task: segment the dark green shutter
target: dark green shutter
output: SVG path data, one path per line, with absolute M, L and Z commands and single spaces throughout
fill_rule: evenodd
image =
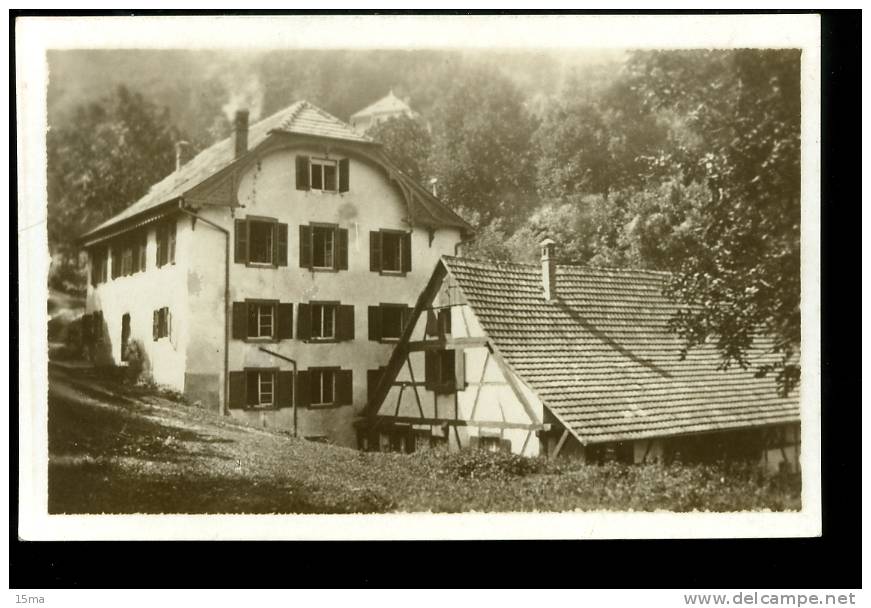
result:
M 376 389 L 385 369 L 384 367 L 372 370 L 367 370 L 367 404 L 372 405 L 376 395 Z
M 335 370 L 336 375 L 335 380 L 336 392 L 335 401 L 337 405 L 351 405 L 353 402 L 353 383 L 351 370 Z
M 305 268 L 312 268 L 312 231 L 311 226 L 300 225 L 299 230 L 299 266 Z
M 154 310 L 153 313 L 153 341 L 157 341 L 159 334 L 159 310 Z
M 296 190 L 310 190 L 309 177 L 309 157 L 300 155 L 296 157 Z
M 248 259 L 247 234 L 247 224 L 246 220 L 241 220 L 237 219 L 235 222 L 235 263 L 247 263 Z
M 311 404 L 310 381 L 310 372 L 306 371 L 300 371 L 297 373 L 296 386 L 296 401 L 297 407 L 307 407 Z
M 348 229 L 336 229 L 337 250 L 336 261 L 336 268 L 339 270 L 348 270 Z
M 433 350 L 425 350 L 425 388 L 432 389 L 438 384 L 439 380 L 437 376 L 438 374 L 438 353 Z
M 293 403 L 293 371 L 279 371 L 277 374 L 277 381 L 276 406 L 279 408 L 288 407 L 292 407 Z
M 380 231 L 370 231 L 370 270 L 380 272 L 381 268 L 381 235 Z
M 229 372 L 229 382 L 228 405 L 229 409 L 241 409 L 245 407 L 246 403 L 246 391 L 245 372 L 241 371 Z
M 297 339 L 302 340 L 309 340 L 311 337 L 311 305 L 302 303 L 301 302 L 298 306 L 297 316 Z
M 247 303 L 243 302 L 233 302 L 232 327 L 232 339 L 246 339 L 248 335 Z
M 277 306 L 277 339 L 291 339 L 293 336 L 293 303 L 279 303 Z
M 345 158 L 340 160 L 339 161 L 339 192 L 347 192 L 349 189 L 349 159 Z
M 377 341 L 381 339 L 381 330 L 380 326 L 381 314 L 381 310 L 380 306 L 368 306 L 368 336 L 369 340 Z
M 401 270 L 404 272 L 410 272 L 412 268 L 411 259 L 412 255 L 411 242 L 411 233 L 405 233 L 401 240 Z
M 278 266 L 288 266 L 288 225 L 280 222 L 277 226 L 277 241 L 276 264 Z
M 349 340 L 353 340 L 355 336 L 354 319 L 354 305 L 338 305 L 336 308 L 336 337 L 338 341 Z

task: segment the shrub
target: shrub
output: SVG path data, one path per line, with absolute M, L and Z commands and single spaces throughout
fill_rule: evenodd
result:
M 501 480 L 514 478 L 542 472 L 545 467 L 545 461 L 538 459 L 533 459 L 506 452 L 495 452 L 479 449 L 467 449 L 440 455 L 441 461 L 441 472 L 452 479 L 492 479 Z

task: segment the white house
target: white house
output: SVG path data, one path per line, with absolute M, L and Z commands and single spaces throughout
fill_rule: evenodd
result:
M 413 111 L 406 101 L 399 98 L 390 89 L 389 94 L 350 116 L 350 123 L 358 132 L 363 133 L 372 126 L 394 117 L 405 116 L 412 118 L 416 117 L 417 113 Z
M 366 402 L 370 372 L 385 364 L 407 318 L 407 314 L 442 255 L 455 253 L 457 244 L 471 231 L 469 225 L 394 166 L 379 145 L 321 109 L 302 101 L 249 126 L 246 111 L 237 113 L 233 136 L 206 149 L 150 189 L 138 202 L 81 237 L 92 267 L 87 302 L 97 364 L 123 364 L 130 343 L 139 342 L 154 380 L 183 392 L 192 401 L 255 424 L 286 429 L 301 436 L 327 439 L 343 445 L 357 445 L 352 423 Z
M 364 447 L 371 450 L 415 451 L 443 444 L 453 449 L 474 446 L 532 456 L 577 456 L 593 462 L 611 459 L 633 462 L 731 458 L 758 459 L 770 469 L 799 466 L 800 430 L 798 395 L 779 396 L 772 378 L 758 378 L 752 369 L 717 370 L 721 358 L 713 346 L 694 349 L 682 360 L 680 338 L 666 329 L 675 307 L 662 293 L 667 273 L 554 264 L 552 240 L 542 242 L 542 265 L 503 263 L 444 256 L 413 309 L 411 320 L 369 399 L 364 420 L 358 427 Z M 760 339 L 751 355 L 757 364 L 772 358 L 769 340 Z

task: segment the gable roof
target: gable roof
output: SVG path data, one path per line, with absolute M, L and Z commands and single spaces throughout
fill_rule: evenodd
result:
M 183 196 L 193 188 L 230 166 L 235 160 L 232 137 L 227 137 L 202 151 L 180 168 L 152 186 L 144 196 L 113 217 L 85 233 L 83 239 L 124 222 Z M 377 156 L 385 163 L 390 162 L 374 140 L 355 131 L 351 126 L 306 101 L 299 101 L 249 126 L 248 135 L 248 151 L 252 150 L 275 133 L 295 134 L 341 140 L 378 148 Z M 412 216 L 417 212 L 424 223 L 453 226 L 469 232 L 472 228 L 461 218 L 428 193 L 425 188 L 417 184 L 415 190 L 423 200 L 409 205 Z M 401 179 L 411 180 L 402 173 Z M 414 184 L 406 184 L 410 188 L 414 188 Z
M 404 101 L 394 95 L 393 90 L 390 90 L 386 96 L 369 105 L 355 113 L 351 116 L 351 120 L 366 116 L 389 113 L 403 113 L 401 112 L 413 113 L 409 105 Z
M 541 266 L 491 262 L 444 256 L 441 262 L 455 280 L 494 346 L 509 365 L 561 422 L 567 425 L 583 444 L 722 430 L 800 421 L 797 390 L 787 397 L 778 396 L 772 378 L 756 378 L 754 371 L 737 368 L 719 371 L 720 355 L 712 345 L 689 350 L 686 360 L 680 361 L 681 338 L 667 330 L 667 322 L 676 308 L 661 291 L 669 274 L 651 271 L 595 268 L 583 266 L 556 265 L 556 301 L 548 302 L 543 296 Z M 757 340 L 754 363 L 772 362 L 769 340 Z

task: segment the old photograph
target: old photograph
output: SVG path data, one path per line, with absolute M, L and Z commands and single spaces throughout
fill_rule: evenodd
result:
M 246 45 L 208 37 L 230 25 L 253 26 L 246 18 L 166 18 L 172 26 L 193 19 L 191 43 L 149 18 L 120 19 L 131 45 L 106 35 L 56 45 L 43 38 L 41 113 L 43 163 L 30 168 L 46 188 L 27 193 L 44 210 L 45 274 L 32 276 L 47 297 L 45 405 L 31 408 L 33 426 L 45 415 L 45 441 L 32 443 L 43 479 L 45 516 L 107 516 L 128 514 L 273 515 L 350 514 L 660 513 L 691 514 L 804 515 L 818 508 L 818 291 L 815 217 L 818 133 L 813 122 L 818 53 L 798 43 L 736 44 L 668 43 L 631 37 L 639 25 L 627 17 L 612 41 L 561 34 L 561 45 L 508 44 L 497 16 L 479 17 L 493 39 L 484 44 L 377 44 L 374 29 L 438 32 L 450 19 L 408 15 L 408 23 L 374 15 L 346 22 L 325 47 L 299 32 L 329 29 L 331 18 L 277 17 L 263 27 L 263 41 Z M 77 19 L 46 19 L 52 32 L 78 29 Z M 594 18 L 564 17 L 565 28 L 598 28 Z M 337 37 L 357 27 L 361 39 Z

